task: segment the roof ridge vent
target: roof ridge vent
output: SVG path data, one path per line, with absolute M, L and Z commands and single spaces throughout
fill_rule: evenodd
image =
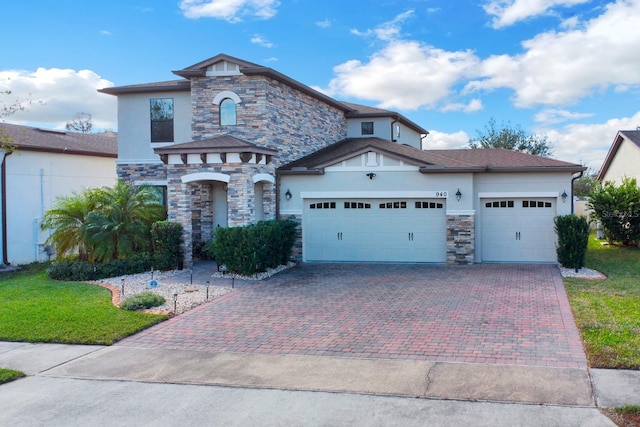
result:
M 62 135 L 66 135 L 67 133 L 68 132 L 50 129 L 36 128 L 36 130 L 41 132 L 48 133 L 58 134 Z

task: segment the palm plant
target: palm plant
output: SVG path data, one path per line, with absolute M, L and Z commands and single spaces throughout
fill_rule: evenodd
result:
M 98 203 L 98 208 L 88 214 L 86 225 L 86 240 L 95 252 L 98 261 L 104 261 L 130 257 L 137 253 L 149 251 L 151 242 L 150 230 L 153 223 L 165 219 L 166 215 L 165 207 L 159 201 L 156 194 L 150 186 L 136 186 L 119 181 L 116 186 L 102 191 Z
M 136 186 L 120 181 L 112 188 L 90 189 L 59 199 L 54 207 L 46 211 L 41 225 L 42 229 L 54 230 L 46 242 L 56 248 L 58 259 L 77 251 L 79 260 L 101 262 L 130 257 L 137 253 L 143 253 L 149 250 L 151 242 L 150 230 L 153 223 L 166 218 L 166 209 L 151 186 Z
M 41 226 L 42 230 L 49 229 L 54 230 L 45 243 L 52 245 L 56 248 L 58 258 L 77 251 L 80 260 L 91 260 L 92 256 L 92 248 L 87 241 L 87 220 L 89 215 L 96 207 L 100 198 L 99 193 L 103 190 L 97 189 L 91 189 L 79 194 L 75 192 L 70 196 L 58 199 L 56 205 L 44 214 Z

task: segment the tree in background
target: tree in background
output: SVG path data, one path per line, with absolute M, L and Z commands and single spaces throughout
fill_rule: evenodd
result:
M 66 129 L 71 132 L 76 132 L 86 134 L 91 132 L 93 127 L 92 120 L 92 115 L 88 113 L 80 112 L 75 115 L 74 119 L 66 123 Z
M 592 169 L 588 169 L 580 178 L 575 180 L 573 188 L 574 190 L 574 196 L 580 199 L 584 199 L 588 197 L 598 188 L 599 184 L 597 177 L 597 172 L 593 171 Z
M 550 144 L 546 136 L 529 135 L 520 126 L 513 126 L 509 123 L 502 123 L 499 129 L 494 118 L 491 118 L 483 131 L 477 131 L 477 137 L 470 139 L 468 143 L 469 147 L 473 149 L 492 148 L 499 148 L 523 152 L 540 156 L 548 157 L 552 154 Z

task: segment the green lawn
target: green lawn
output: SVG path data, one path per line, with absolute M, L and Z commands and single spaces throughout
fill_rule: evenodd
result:
M 8 369 L 0 368 L 0 384 L 6 383 L 25 376 L 25 374 L 19 371 Z
M 576 322 L 580 330 L 590 364 L 594 368 L 640 369 L 640 249 L 636 247 L 608 246 L 604 245 L 592 235 L 590 239 L 586 262 L 586 266 L 604 273 L 608 278 L 604 280 L 589 280 L 565 278 L 565 284 Z
M 41 342 L 79 344 L 98 344 L 109 345 L 125 337 L 166 319 L 168 316 L 122 310 L 112 305 L 109 291 L 99 286 L 74 282 L 58 282 L 48 279 L 42 265 L 26 266 L 22 271 L 0 274 L 0 340 L 9 341 Z

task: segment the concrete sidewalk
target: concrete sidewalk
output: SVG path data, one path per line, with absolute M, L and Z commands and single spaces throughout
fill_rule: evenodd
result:
M 571 406 L 576 407 L 613 407 L 627 405 L 640 405 L 640 371 L 627 371 L 546 367 L 367 359 L 290 355 L 271 355 L 148 349 L 113 346 L 109 347 L 54 344 L 39 344 L 0 342 L 0 366 L 20 370 L 31 376 L 93 380 L 110 380 L 152 383 L 187 384 L 353 393 L 424 398 Z

